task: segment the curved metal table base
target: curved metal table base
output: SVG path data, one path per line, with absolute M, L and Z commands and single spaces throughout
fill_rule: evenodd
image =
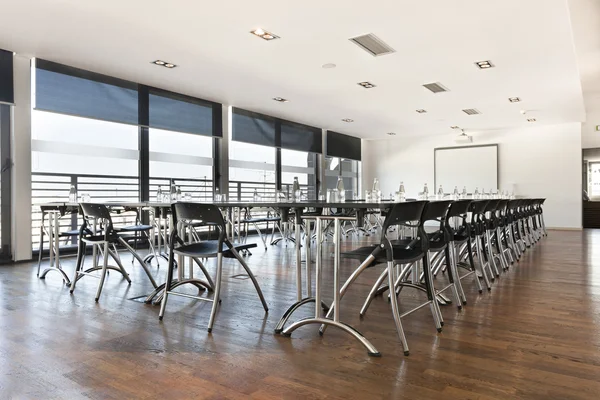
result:
M 77 282 L 85 276 L 95 271 L 102 271 L 103 267 L 101 266 L 96 266 L 98 267 L 93 267 L 86 270 L 82 272 L 79 272 L 77 278 Z M 129 277 L 129 274 L 125 273 L 124 273 L 122 269 L 116 266 L 112 266 L 110 265 L 108 266 L 107 267 L 107 272 L 111 270 L 117 271 L 118 272 L 127 280 L 130 285 L 131 281 Z
M 184 284 L 192 284 L 198 288 L 199 293 L 205 291 L 203 290 L 207 290 L 212 293 L 214 290 L 208 282 L 203 281 L 199 279 L 193 279 L 185 279 L 181 281 L 173 280 L 172 289 L 173 289 Z M 164 295 L 165 282 L 157 287 L 154 291 L 147 296 L 144 302 L 147 304 L 153 304 L 155 305 L 160 304 Z
M 295 303 L 288 308 L 281 318 L 276 327 L 274 331 L 276 334 L 280 334 L 284 330 L 284 326 L 287 322 L 293 313 L 303 305 L 311 303 L 315 303 L 316 299 L 313 297 L 307 297 Z M 321 305 L 324 312 L 328 312 L 330 308 L 325 302 L 321 301 Z
M 344 323 L 331 320 L 330 319 L 309 317 L 297 321 L 281 332 L 283 336 L 290 337 L 292 332 L 298 328 L 308 324 L 331 325 L 341 329 L 351 335 L 358 340 L 366 347 L 369 356 L 380 357 L 381 353 L 358 331 L 352 327 Z
M 45 279 L 46 275 L 51 271 L 55 271 L 60 273 L 61 274 L 62 274 L 65 285 L 70 286 L 71 282 L 67 275 L 61 268 L 54 267 L 50 267 L 46 269 L 39 275 L 40 280 L 41 279 Z

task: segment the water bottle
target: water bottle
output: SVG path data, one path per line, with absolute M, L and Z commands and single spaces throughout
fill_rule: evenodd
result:
M 76 185 L 71 185 L 69 193 L 69 203 L 77 203 L 77 192 L 75 186 Z
M 345 190 L 344 186 L 343 179 L 341 176 L 338 176 L 336 187 L 336 189 L 338 193 L 338 197 L 341 202 L 345 201 Z
M 460 197 L 457 186 L 456 185 L 453 192 L 453 196 L 454 200 L 458 200 Z
M 479 199 L 480 197 L 479 192 L 477 186 L 474 192 L 473 197 L 475 199 Z
M 374 178 L 372 190 L 372 194 L 373 196 L 375 201 L 380 201 L 382 196 L 382 193 L 380 189 L 380 183 L 378 179 L 379 178 Z
M 176 187 L 174 183 L 171 183 L 170 192 L 170 201 L 174 202 L 175 201 L 177 200 L 176 195 Z
M 176 191 L 176 199 L 177 201 L 181 201 L 182 199 L 182 195 L 181 191 L 180 186 L 177 186 Z
M 401 182 L 399 188 L 398 195 L 398 199 L 401 203 L 402 202 L 406 200 L 405 188 L 403 182 Z
M 294 177 L 294 179 L 292 187 L 292 197 L 294 201 L 300 201 L 301 197 L 301 193 L 298 177 Z
M 156 194 L 156 201 L 160 203 L 161 202 L 163 201 L 163 195 L 161 186 L 159 184 Z
M 444 192 L 442 186 L 443 185 L 440 185 L 437 193 L 437 198 L 438 200 L 442 200 L 444 196 Z
M 465 199 L 466 199 L 468 195 L 467 191 L 466 186 L 464 186 L 462 192 L 462 198 Z
M 427 183 L 424 184 L 423 193 L 423 200 L 427 200 L 429 197 L 429 190 L 427 184 Z

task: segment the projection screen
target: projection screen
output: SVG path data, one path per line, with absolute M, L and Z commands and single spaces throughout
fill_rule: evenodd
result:
M 498 189 L 498 144 L 491 145 L 469 146 L 460 147 L 440 148 L 434 149 L 434 167 L 435 191 L 442 185 L 445 193 L 451 193 L 456 185 L 461 192 L 463 187 L 466 187 L 468 193 L 473 193 L 477 187 L 480 193 L 483 189 L 487 192 Z

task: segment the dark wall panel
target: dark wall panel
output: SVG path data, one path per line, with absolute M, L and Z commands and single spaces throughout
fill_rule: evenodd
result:
M 0 103 L 8 103 L 10 104 L 14 103 L 14 95 L 13 72 L 13 53 L 9 51 L 1 50 L 0 48 Z

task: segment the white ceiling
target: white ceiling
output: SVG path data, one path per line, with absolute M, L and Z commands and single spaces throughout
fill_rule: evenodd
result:
M 471 130 L 506 128 L 529 124 L 519 110 L 524 109 L 541 124 L 584 121 L 585 112 L 567 0 L 463 0 L 459 1 L 437 0 L 403 1 L 398 0 L 359 2 L 344 0 L 285 0 L 266 2 L 242 0 L 221 1 L 191 0 L 0 0 L 3 15 L 0 27 L 0 48 L 67 64 L 248 109 L 366 138 L 386 138 L 386 132 L 397 132 L 398 136 L 450 133 L 449 126 L 456 125 Z M 352 37 L 373 32 L 396 50 L 395 54 L 374 58 L 347 40 Z M 258 26 L 282 37 L 269 43 L 248 33 Z M 441 81 L 451 92 L 434 95 L 420 85 Z M 157 58 L 180 65 L 172 70 L 150 64 Z M 497 67 L 480 71 L 473 62 L 490 59 Z M 483 115 L 469 116 L 461 112 L 465 108 L 478 108 Z M 375 89 L 364 89 L 356 84 L 367 80 L 377 85 Z M 524 102 L 512 105 L 507 99 L 513 96 L 519 96 Z M 272 100 L 276 95 L 291 100 L 283 104 Z M 320 68 L 325 62 L 338 64 L 336 69 Z M 342 122 L 343 117 L 355 119 L 352 124 Z M 415 109 L 427 109 L 427 114 L 416 114 Z

